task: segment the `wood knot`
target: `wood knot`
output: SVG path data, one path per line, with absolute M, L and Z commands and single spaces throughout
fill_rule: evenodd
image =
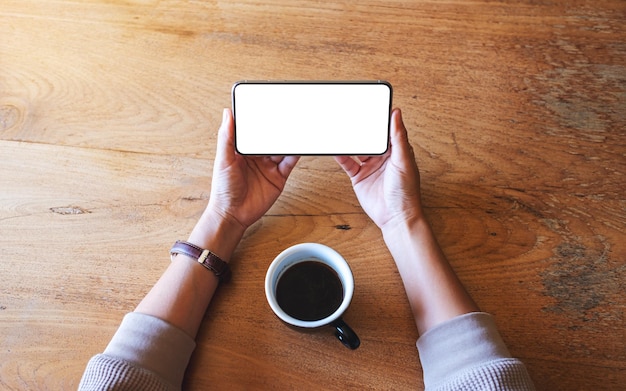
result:
M 0 105 L 0 132 L 8 130 L 14 127 L 19 123 L 22 116 L 20 109 L 14 105 L 10 104 Z
M 88 210 L 77 206 L 69 206 L 65 207 L 53 207 L 49 209 L 54 213 L 60 214 L 63 215 L 72 215 L 79 214 L 92 213 Z

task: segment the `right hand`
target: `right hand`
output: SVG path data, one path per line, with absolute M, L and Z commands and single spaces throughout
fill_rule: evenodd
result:
M 412 147 L 409 143 L 406 129 L 403 123 L 400 109 L 393 109 L 391 116 L 390 141 L 389 151 L 380 156 L 359 157 L 360 163 L 348 156 L 336 156 L 335 159 L 344 170 L 350 178 L 357 197 L 363 209 L 379 228 L 384 229 L 387 225 L 403 224 L 423 217 L 420 195 L 419 182 L 419 173 Z

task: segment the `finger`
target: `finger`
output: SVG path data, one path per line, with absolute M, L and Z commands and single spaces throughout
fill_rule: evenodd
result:
M 300 158 L 300 156 L 295 156 L 291 155 L 293 156 L 286 156 L 279 162 L 277 166 L 279 171 L 284 178 L 287 178 L 290 174 L 296 165 Z
M 287 178 L 299 160 L 301 156 L 291 155 L 284 156 L 280 155 L 275 155 L 271 156 L 267 156 L 253 157 L 259 161 L 262 166 L 271 170 L 276 168 L 282 177 Z
M 385 160 L 389 154 L 388 152 L 382 155 L 378 155 L 370 156 L 372 155 L 357 156 L 355 157 L 361 165 L 367 164 L 370 163 L 374 163 L 380 160 Z
M 351 178 L 355 176 L 359 171 L 361 167 L 361 163 L 355 161 L 352 157 L 343 155 L 341 156 L 335 156 L 334 159 L 342 168 L 347 174 Z
M 284 159 L 286 157 L 282 155 L 278 156 L 278 155 L 276 156 L 270 156 L 268 157 L 270 161 L 271 161 L 277 165 L 281 163 Z

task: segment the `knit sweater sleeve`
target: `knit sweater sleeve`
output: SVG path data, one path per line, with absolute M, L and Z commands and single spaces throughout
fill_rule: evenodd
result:
M 512 358 L 501 337 L 497 330 L 493 317 L 486 313 L 477 312 L 459 316 L 441 324 L 423 334 L 417 342 L 424 375 L 425 389 L 435 391 L 464 390 L 534 390 L 534 386 L 524 365 L 520 360 Z
M 93 357 L 89 362 L 81 380 L 79 387 L 79 391 L 94 390 L 131 390 L 146 389 L 163 391 L 180 390 L 185 370 L 195 346 L 194 340 L 180 329 L 158 318 L 148 315 L 133 312 L 126 315 L 114 336 L 104 352 Z

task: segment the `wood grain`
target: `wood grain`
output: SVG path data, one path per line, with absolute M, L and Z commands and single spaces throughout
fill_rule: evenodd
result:
M 68 1 L 3 0 L 0 5 L 0 370 L 0 389 L 75 390 L 88 358 L 103 350 L 125 313 L 132 310 L 168 264 L 167 250 L 173 241 L 186 236 L 208 200 L 216 133 L 223 107 L 229 107 L 231 83 L 241 79 L 387 79 L 394 85 L 394 105 L 401 107 L 421 171 L 424 202 L 438 239 L 459 275 L 483 310 L 493 313 L 511 352 L 525 362 L 539 390 L 616 390 L 626 383 L 625 309 L 626 241 L 626 4 L 622 1 L 373 1 L 350 2 L 284 1 L 185 2 L 172 0 Z M 345 176 L 331 158 L 302 158 L 277 204 L 247 234 L 233 259 L 234 282 L 220 289 L 206 316 L 185 381 L 185 389 L 422 389 L 424 383 L 414 340 L 418 337 L 398 275 L 377 229 L 362 212 Z M 364 341 L 358 351 L 348 352 L 326 331 L 305 335 L 285 327 L 270 311 L 264 299 L 263 281 L 267 265 L 283 248 L 302 241 L 322 242 L 335 248 L 347 258 L 355 274 L 356 293 L 346 318 Z

